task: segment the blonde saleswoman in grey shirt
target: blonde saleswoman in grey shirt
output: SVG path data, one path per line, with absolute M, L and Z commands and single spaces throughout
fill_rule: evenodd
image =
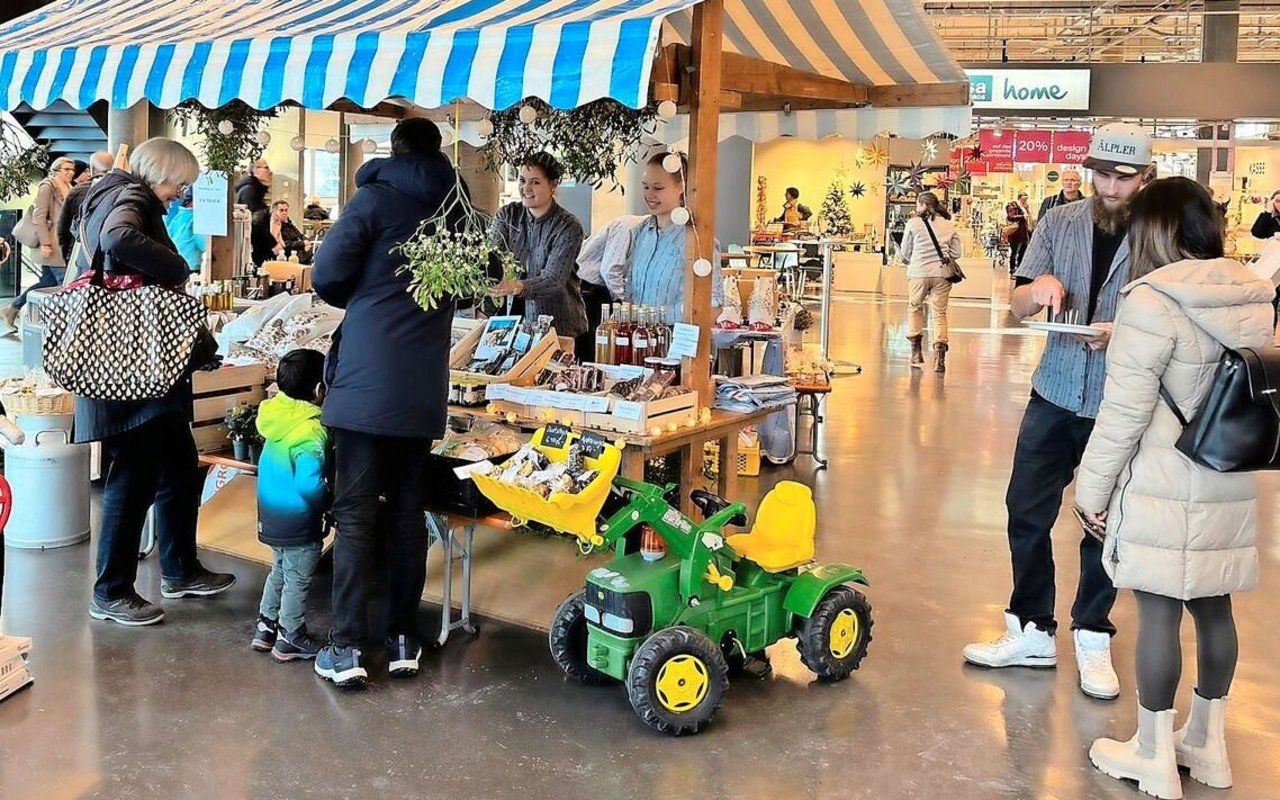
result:
M 943 257 L 959 259 L 961 251 L 961 239 L 949 213 L 933 192 L 923 192 L 918 197 L 917 214 L 906 223 L 899 251 L 900 258 L 906 264 L 909 290 L 908 313 L 908 339 L 911 344 L 911 368 L 923 368 L 924 307 L 927 303 L 934 328 L 935 372 L 945 372 L 945 358 L 948 347 L 948 306 L 952 284 L 943 277 Z

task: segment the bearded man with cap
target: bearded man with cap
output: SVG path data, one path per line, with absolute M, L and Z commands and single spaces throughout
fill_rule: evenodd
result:
M 1050 209 L 1038 228 L 1015 278 L 1017 285 L 1011 298 L 1011 312 L 1021 320 L 1049 309 L 1051 321 L 1070 321 L 1093 329 L 1086 335 L 1051 332 L 1033 381 L 1033 390 L 1020 428 L 1006 500 L 1014 588 L 1005 615 L 1006 633 L 993 642 L 971 644 L 963 650 L 966 661 L 986 667 L 1056 667 L 1055 573 L 1051 535 L 1067 487 L 1074 479 L 1102 401 L 1106 350 L 1122 286 L 1127 283 L 1129 253 L 1126 239 L 1131 203 L 1153 174 L 1151 139 L 1140 127 L 1117 122 L 1097 129 L 1084 167 L 1093 171 L 1094 196 Z M 1110 639 L 1116 630 L 1108 618 L 1117 593 L 1102 565 L 1102 541 L 1085 533 L 1080 544 L 1080 573 L 1072 615 L 1073 636 L 1082 692 L 1095 698 L 1112 699 L 1119 695 L 1119 682 L 1111 663 Z

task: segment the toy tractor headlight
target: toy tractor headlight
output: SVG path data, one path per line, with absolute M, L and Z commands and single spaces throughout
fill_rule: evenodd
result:
M 652 630 L 652 612 L 650 598 L 644 592 L 631 592 L 625 593 L 588 584 L 584 596 L 584 615 L 589 622 L 619 636 L 634 637 L 647 635 Z

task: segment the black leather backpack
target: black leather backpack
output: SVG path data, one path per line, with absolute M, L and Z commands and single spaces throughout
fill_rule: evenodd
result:
M 1243 348 L 1239 350 L 1226 349 L 1221 357 L 1209 392 L 1196 418 L 1189 423 L 1164 386 L 1159 387 L 1161 396 L 1182 425 L 1183 431 L 1175 447 L 1194 461 L 1220 472 L 1233 472 L 1280 469 L 1280 347 L 1261 350 Z

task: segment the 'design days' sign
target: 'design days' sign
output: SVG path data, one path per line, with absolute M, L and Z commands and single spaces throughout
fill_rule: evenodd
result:
M 970 69 L 966 71 L 970 81 L 972 106 L 979 109 L 1036 110 L 1089 110 L 1090 71 L 1086 69 L 1048 69 L 1042 70 Z

